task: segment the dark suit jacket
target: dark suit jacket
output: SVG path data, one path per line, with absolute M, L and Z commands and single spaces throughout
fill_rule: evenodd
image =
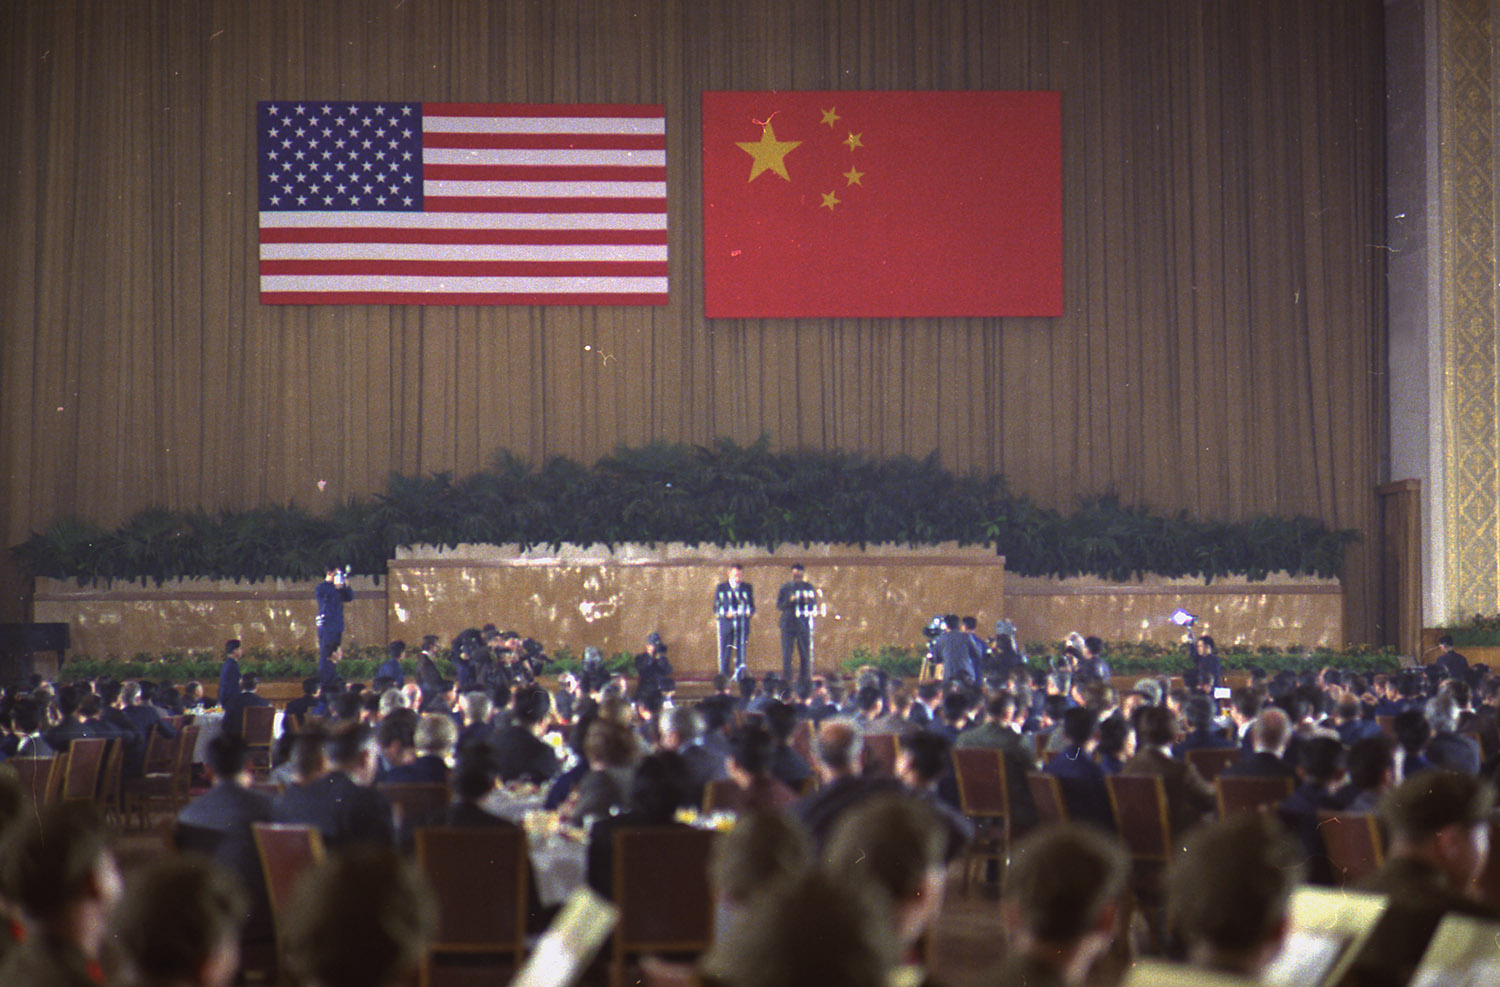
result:
M 359 785 L 343 772 L 335 770 L 305 785 L 290 788 L 273 800 L 273 820 L 279 822 L 309 824 L 318 828 L 328 848 L 334 850 L 364 843 L 373 843 L 387 847 L 394 845 L 393 815 L 389 802 L 376 791 Z
M 1267 752 L 1250 753 L 1222 770 L 1221 774 L 1235 776 L 1296 778 L 1295 768 L 1285 760 Z
M 1043 770 L 1058 778 L 1070 819 L 1094 823 L 1112 832 L 1116 826 L 1105 780 L 1105 771 L 1085 751 L 1077 747 L 1071 747 L 1053 756 Z
M 423 755 L 409 763 L 388 769 L 382 781 L 388 783 L 430 783 L 447 784 L 449 780 L 449 771 L 444 759 L 435 755 Z
M 229 700 L 225 701 L 224 706 L 225 715 L 222 724 L 223 730 L 243 734 L 244 718 L 244 710 L 248 707 L 264 707 L 272 705 L 269 701 L 256 693 L 242 691 Z
M 823 847 L 840 817 L 848 810 L 862 801 L 876 795 L 905 792 L 904 786 L 894 778 L 856 775 L 837 779 L 801 799 L 793 808 L 794 814 L 805 824 L 819 850 Z
M 260 861 L 253 839 L 251 823 L 273 821 L 272 802 L 268 796 L 232 783 L 220 782 L 185 806 L 177 818 L 178 825 L 217 834 L 218 840 L 211 848 L 186 845 L 183 849 L 201 849 L 237 876 L 250 899 L 251 913 L 244 935 L 251 941 L 269 940 L 272 935 L 271 914 Z
M 489 742 L 495 751 L 499 762 L 501 780 L 505 782 L 522 781 L 537 783 L 545 782 L 558 773 L 559 765 L 557 757 L 552 747 L 524 727 L 513 725 L 497 731 L 491 737 Z

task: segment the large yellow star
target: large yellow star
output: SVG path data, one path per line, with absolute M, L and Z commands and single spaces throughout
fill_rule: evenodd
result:
M 850 171 L 843 173 L 843 175 L 847 180 L 847 185 L 851 186 L 856 185 L 862 185 L 862 179 L 865 173 L 859 171 L 855 168 L 851 167 Z
M 821 207 L 828 208 L 831 212 L 836 204 L 840 204 L 841 200 L 837 199 L 835 192 L 832 191 L 822 194 L 822 200 Z
M 836 107 L 822 110 L 822 117 L 820 122 L 832 128 L 837 120 L 842 119 L 836 113 Z
M 843 143 L 847 144 L 851 152 L 857 148 L 863 147 L 862 140 L 862 135 L 851 132 Z
M 800 145 L 801 141 L 777 141 L 771 122 L 767 121 L 763 126 L 763 133 L 760 142 L 736 142 L 739 147 L 751 155 L 753 162 L 748 181 L 752 181 L 767 170 L 773 171 L 785 180 L 790 181 L 784 160 L 787 154 Z

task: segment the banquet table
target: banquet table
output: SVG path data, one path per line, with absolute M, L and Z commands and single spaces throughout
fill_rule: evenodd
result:
M 587 840 L 576 831 L 558 827 L 555 823 L 556 815 L 542 812 L 545 794 L 543 790 L 499 788 L 484 800 L 483 807 L 491 813 L 526 827 L 530 862 L 535 879 L 540 900 L 543 905 L 561 905 L 572 892 L 586 883 Z

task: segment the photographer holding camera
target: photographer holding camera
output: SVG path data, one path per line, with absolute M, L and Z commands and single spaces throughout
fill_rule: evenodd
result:
M 329 662 L 333 653 L 341 643 L 344 627 L 344 604 L 353 600 L 353 590 L 348 584 L 348 568 L 328 567 L 325 580 L 316 587 L 315 594 L 318 610 L 316 621 L 320 668 Z

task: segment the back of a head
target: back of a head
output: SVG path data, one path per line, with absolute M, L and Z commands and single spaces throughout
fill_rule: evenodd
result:
M 936 782 L 951 766 L 951 742 L 942 735 L 925 731 L 917 731 L 899 738 L 900 750 L 920 782 L 925 785 Z
M 500 774 L 500 765 L 493 747 L 486 743 L 471 743 L 465 745 L 458 753 L 453 780 L 454 793 L 463 801 L 473 802 L 486 796 L 494 789 Z
M 1091 740 L 1095 732 L 1098 720 L 1094 711 L 1086 707 L 1073 707 L 1064 713 L 1062 724 L 1063 733 L 1071 745 L 1084 746 Z
M 1129 871 L 1129 855 L 1114 837 L 1087 825 L 1071 823 L 1043 828 L 1023 840 L 1016 846 L 1004 893 L 1033 937 L 1043 942 L 1068 943 L 1078 939 L 1096 926 L 1106 906 L 1121 897 Z
M 109 851 L 102 817 L 91 802 L 58 802 L 41 807 L 39 812 L 25 814 L 10 827 L 0 848 L 0 893 L 34 920 L 45 923 L 55 920 L 92 885 L 101 857 Z
M 1307 780 L 1320 783 L 1329 783 L 1338 779 L 1344 773 L 1345 757 L 1344 745 L 1336 738 L 1319 736 L 1307 741 L 1302 745 L 1300 753 L 1300 767 Z
M 244 771 L 248 755 L 248 748 L 243 736 L 232 731 L 224 731 L 211 739 L 207 749 L 207 765 L 216 780 L 226 781 L 236 778 Z
M 1454 825 L 1473 826 L 1485 821 L 1495 802 L 1495 791 L 1492 785 L 1478 778 L 1446 770 L 1427 770 L 1407 779 L 1386 794 L 1381 803 L 1380 814 L 1394 840 L 1419 843 Z
M 1414 709 L 1408 709 L 1396 714 L 1392 725 L 1392 729 L 1398 744 L 1409 753 L 1419 752 L 1431 737 L 1431 727 L 1422 711 Z
M 705 964 L 717 980 L 731 987 L 885 987 L 889 973 L 897 958 L 897 942 L 891 931 L 890 903 L 880 891 L 866 882 L 849 883 L 815 869 L 756 898 L 735 935 L 719 942 Z
M 701 736 L 703 729 L 703 721 L 701 716 L 694 708 L 686 706 L 674 706 L 667 718 L 667 730 L 676 735 L 682 744 L 689 744 L 697 740 Z
M 424 755 L 446 756 L 452 753 L 457 742 L 457 728 L 451 717 L 440 714 L 426 714 L 421 717 L 414 732 L 414 743 L 417 750 Z
M 1256 720 L 1253 730 L 1254 743 L 1258 749 L 1270 751 L 1282 750 L 1287 741 L 1290 725 L 1286 714 L 1278 708 L 1262 709 Z
M 829 873 L 847 879 L 863 877 L 871 880 L 896 902 L 911 900 L 920 893 L 929 868 L 943 867 L 947 835 L 932 809 L 915 798 L 893 795 L 866 799 L 845 813 L 834 828 L 824 855 Z
M 733 829 L 716 840 L 713 846 L 709 868 L 710 882 L 716 894 L 732 902 L 743 903 L 758 894 L 806 872 L 812 863 L 812 845 L 806 829 L 781 812 L 760 812 L 740 816 Z
M 1166 707 L 1154 706 L 1141 709 L 1138 725 L 1140 743 L 1158 746 L 1164 746 L 1172 743 L 1177 736 L 1178 722 L 1174 713 Z
M 1457 729 L 1459 714 L 1458 706 L 1450 694 L 1441 693 L 1429 699 L 1425 705 L 1425 714 L 1432 731 L 1436 733 L 1452 733 Z
M 157 858 L 133 873 L 113 917 L 115 940 L 127 964 L 141 981 L 152 983 L 190 983 L 214 954 L 232 945 L 237 940 L 247 905 L 233 875 L 206 858 L 191 854 Z
M 764 725 L 751 721 L 732 730 L 729 739 L 730 756 L 737 766 L 751 776 L 760 776 L 768 773 L 775 748 L 775 739 Z
M 1279 930 L 1292 892 L 1303 877 L 1303 852 L 1277 819 L 1247 812 L 1212 823 L 1194 831 L 1168 873 L 1168 919 L 1190 946 L 1238 954 L 1257 949 Z
M 856 770 L 862 749 L 862 737 L 855 723 L 841 718 L 834 718 L 823 723 L 814 736 L 814 752 L 819 761 L 833 771 L 849 772 Z
M 1364 738 L 1355 742 L 1349 749 L 1346 759 L 1347 771 L 1350 783 L 1359 789 L 1372 789 L 1380 783 L 1386 772 L 1394 768 L 1394 747 L 1391 739 L 1383 734 L 1379 736 Z
M 362 848 L 334 856 L 310 872 L 296 888 L 288 908 L 284 949 L 288 962 L 310 987 L 385 987 L 402 981 L 415 969 L 435 928 L 436 912 L 430 888 L 411 865 L 386 849 Z
M 687 767 L 681 756 L 673 751 L 659 751 L 642 759 L 633 774 L 630 789 L 630 808 L 646 822 L 665 823 L 671 821 L 678 807 L 689 803 L 692 793 Z

